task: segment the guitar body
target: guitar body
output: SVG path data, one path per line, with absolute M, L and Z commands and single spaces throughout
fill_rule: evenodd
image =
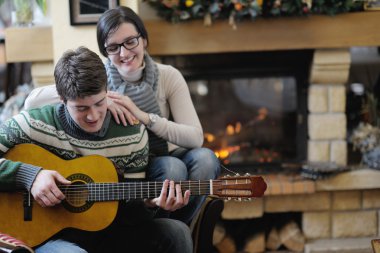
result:
M 97 231 L 103 229 L 112 223 L 116 215 L 118 207 L 118 201 L 96 202 L 91 202 L 83 201 L 61 204 L 54 207 L 48 207 L 44 208 L 32 199 L 32 212 L 31 221 L 25 221 L 23 204 L 25 199 L 23 194 L 19 192 L 0 192 L 0 231 L 15 237 L 28 245 L 33 247 L 40 244 L 61 230 L 70 227 L 90 231 Z M 91 182 L 118 182 L 118 177 L 115 169 L 111 161 L 101 156 L 88 156 L 72 160 L 63 160 L 53 154 L 38 146 L 31 144 L 21 144 L 10 150 L 4 157 L 10 160 L 18 161 L 43 167 L 45 169 L 55 170 L 75 184 L 83 184 Z

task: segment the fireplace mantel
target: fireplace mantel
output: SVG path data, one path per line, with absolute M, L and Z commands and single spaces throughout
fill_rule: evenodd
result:
M 162 20 L 144 20 L 148 31 L 150 40 L 149 49 L 150 54 L 156 56 L 167 55 L 217 53 L 300 49 L 345 48 L 353 46 L 380 46 L 380 35 L 378 31 L 380 26 L 380 11 L 369 11 L 328 16 L 317 16 L 284 18 L 260 19 L 253 22 L 247 21 L 237 23 L 237 29 L 233 30 L 226 20 L 217 21 L 210 27 L 205 27 L 201 20 L 175 24 Z M 41 51 L 40 42 L 43 37 L 44 51 L 40 55 L 50 54 L 42 60 L 52 60 L 52 52 L 51 27 L 34 27 L 30 28 L 6 28 L 7 47 L 6 48 L 7 62 L 24 61 L 31 60 L 33 52 Z M 23 38 L 29 38 L 28 48 L 24 48 Z M 42 31 L 44 36 L 40 37 Z
M 374 11 L 362 12 L 342 14 L 334 16 L 317 16 L 284 18 L 260 19 L 253 22 L 246 21 L 237 23 L 237 29 L 233 30 L 226 19 L 214 22 L 211 27 L 205 27 L 201 20 L 174 24 L 161 20 L 145 20 L 150 38 L 149 50 L 150 54 L 155 56 L 166 55 L 191 54 L 238 52 L 280 50 L 305 49 L 336 48 L 347 48 L 353 46 L 380 46 L 380 34 L 378 30 L 380 26 L 380 12 Z

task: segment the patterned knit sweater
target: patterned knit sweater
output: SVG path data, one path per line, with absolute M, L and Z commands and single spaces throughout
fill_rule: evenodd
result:
M 42 147 L 63 159 L 68 160 L 77 158 L 83 156 L 97 154 L 108 158 L 115 164 L 118 169 L 122 169 L 125 174 L 144 172 L 148 163 L 148 136 L 144 125 L 125 126 L 116 124 L 108 113 L 102 128 L 99 132 L 91 134 L 84 131 L 74 122 L 63 104 L 57 105 L 50 105 L 40 108 L 24 111 L 8 120 L 0 126 L 0 154 L 1 158 L 9 149 L 18 144 L 25 143 L 32 143 Z M 0 190 L 12 190 L 22 188 L 30 189 L 33 182 L 37 174 L 41 168 L 31 165 L 12 161 L 2 158 L 0 161 Z

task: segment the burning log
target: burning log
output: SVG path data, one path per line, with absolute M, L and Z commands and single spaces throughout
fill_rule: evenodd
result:
M 305 238 L 302 232 L 296 222 L 292 221 L 288 222 L 285 226 L 281 228 L 279 234 L 281 241 L 287 249 L 294 251 L 299 252 L 303 251 L 305 243 Z
M 213 245 L 216 245 L 220 243 L 226 235 L 226 230 L 222 223 L 217 223 L 215 226 L 213 234 Z
M 238 250 L 236 250 L 236 246 L 233 238 L 228 235 L 227 235 L 217 244 L 215 246 L 218 250 L 219 253 L 234 253 Z
M 273 227 L 268 235 L 268 238 L 266 244 L 266 248 L 270 250 L 276 250 L 280 248 L 282 244 L 280 236 L 277 228 Z
M 244 248 L 243 252 L 250 253 L 257 253 L 264 252 L 265 250 L 265 233 L 263 232 L 259 233 L 257 233 L 250 236 L 246 239 Z
M 218 223 L 214 231 L 213 240 L 213 244 L 219 253 L 234 253 L 238 252 L 253 253 L 265 252 L 266 249 L 272 251 L 278 251 L 286 249 L 290 252 L 301 252 L 304 250 L 305 238 L 298 224 L 292 219 L 287 219 L 286 223 L 279 221 L 276 222 L 277 226 L 273 226 L 266 239 L 265 231 L 257 231 L 251 230 L 251 224 L 257 224 L 252 227 L 259 227 L 256 225 L 262 223 L 251 223 L 247 227 L 247 224 L 238 226 L 226 227 L 224 223 Z M 234 232 L 229 231 L 229 229 L 234 229 Z M 286 224 L 281 226 L 280 224 Z

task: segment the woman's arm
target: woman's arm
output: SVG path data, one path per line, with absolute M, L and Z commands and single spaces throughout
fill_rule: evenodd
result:
M 55 86 L 56 85 L 49 85 L 47 86 L 39 87 L 32 90 L 26 99 L 24 105 L 24 109 L 27 110 L 35 108 L 44 106 L 50 104 L 56 104 L 61 102 Z M 138 122 L 136 118 L 131 112 L 129 112 L 127 108 L 123 107 L 116 106 L 113 102 L 112 97 L 111 100 L 109 95 L 108 98 L 108 108 L 112 114 L 118 124 L 122 123 L 123 125 L 127 125 L 127 121 L 131 125 L 137 124 Z
M 120 121 L 124 123 L 130 113 L 138 120 L 140 121 L 156 134 L 171 143 L 186 148 L 192 148 L 201 147 L 203 143 L 203 131 L 198 117 L 191 99 L 190 93 L 187 84 L 182 75 L 178 70 L 171 66 L 167 65 L 158 64 L 160 73 L 157 95 L 156 95 L 162 116 L 160 117 L 155 117 L 155 121 L 153 125 L 148 113 L 140 110 L 128 96 L 119 94 L 115 92 L 108 92 L 108 97 L 112 100 L 115 105 L 113 109 L 113 114 L 115 118 L 119 117 Z M 174 121 L 168 120 L 171 115 Z
M 151 128 L 151 130 L 161 137 L 176 145 L 187 148 L 194 148 L 202 146 L 203 142 L 203 132 L 202 127 L 192 101 L 187 83 L 180 72 L 172 66 L 158 64 L 160 72 L 160 78 L 158 88 L 158 102 L 163 115 L 165 118 L 161 117 L 157 119 L 156 123 Z M 173 121 L 168 120 L 170 114 L 173 119 Z
M 50 104 L 56 104 L 60 102 L 60 98 L 56 90 L 55 84 L 52 85 L 44 86 L 33 89 L 26 99 L 24 105 L 24 109 L 28 110 Z

